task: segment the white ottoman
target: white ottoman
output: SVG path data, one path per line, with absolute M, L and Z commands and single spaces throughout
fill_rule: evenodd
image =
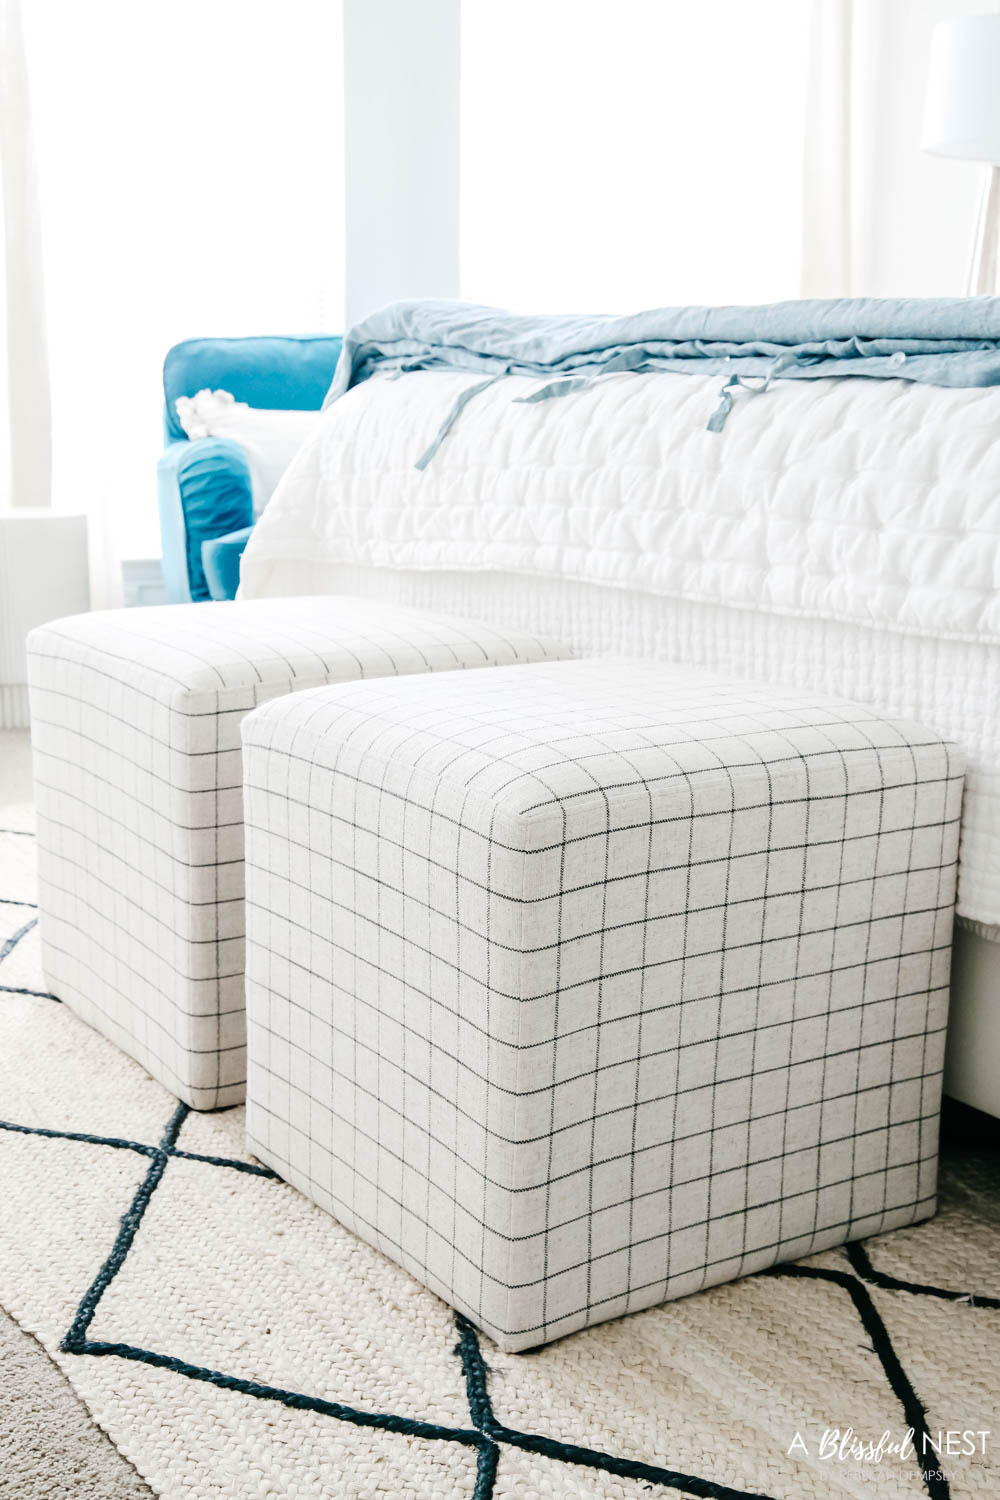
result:
M 247 837 L 248 1139 L 258 1157 L 472 1319 L 506 1349 L 519 1349 L 786 1260 L 925 1217 L 933 1210 L 963 758 L 933 732 L 861 708 L 654 664 L 597 661 L 313 691 L 262 709 L 243 722 Z
M 417 673 L 539 660 L 558 648 L 530 634 L 349 598 L 301 598 L 111 611 L 62 620 L 31 633 L 29 668 L 38 825 L 41 930 L 46 980 L 54 993 L 189 1104 L 202 1110 L 238 1103 L 245 1095 L 245 1067 L 242 779 L 238 728 L 245 713 L 268 699 L 314 685 L 389 674 Z

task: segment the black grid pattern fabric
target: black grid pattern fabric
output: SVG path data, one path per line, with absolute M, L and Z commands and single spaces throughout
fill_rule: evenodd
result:
M 379 682 L 305 693 L 254 713 L 243 723 L 247 842 L 248 1141 L 260 1158 L 512 1350 L 535 1346 L 591 1324 L 862 1236 L 912 1222 L 933 1213 L 963 756 L 932 731 L 862 708 L 648 662 L 561 662 L 456 679 Z
M 263 701 L 320 684 L 391 674 L 421 673 L 534 661 L 561 654 L 555 644 L 534 635 L 357 599 L 324 597 L 122 610 L 76 617 L 43 627 L 29 637 L 29 667 L 38 830 L 41 927 L 46 980 L 51 990 L 188 1104 L 201 1109 L 232 1105 L 245 1097 L 245 1065 L 242 781 L 239 730 L 243 716 Z

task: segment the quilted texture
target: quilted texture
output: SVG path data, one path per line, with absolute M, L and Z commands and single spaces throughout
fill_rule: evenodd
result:
M 357 599 L 297 599 L 239 604 L 213 603 L 97 613 L 56 622 L 31 633 L 29 651 L 44 967 L 49 988 L 195 1109 L 238 1103 L 244 1096 L 245 1066 L 242 790 L 239 727 L 245 713 L 267 699 L 320 684 L 381 675 L 451 670 L 542 659 L 559 649 L 536 636 Z
M 555 663 L 456 679 L 368 683 L 306 693 L 260 709 L 243 723 L 247 848 L 248 1143 L 262 1160 L 489 1332 L 513 1350 L 933 1213 L 963 755 L 931 731 L 858 707 L 649 663 Z
M 462 374 L 421 372 L 393 380 L 373 378 L 328 408 L 316 438 L 291 466 L 244 558 L 247 586 L 270 558 L 309 557 L 317 549 L 339 561 L 407 568 L 486 568 L 633 587 L 689 599 L 888 626 L 893 629 L 1000 642 L 1000 390 L 945 390 L 897 381 L 816 380 L 737 398 L 739 410 L 721 435 L 704 431 L 718 397 L 719 379 L 666 374 L 608 376 L 585 391 L 537 405 L 517 404 L 539 386 L 527 377 L 507 378 L 474 398 L 426 472 L 413 468 L 460 391 L 476 381 Z
M 718 399 L 719 377 L 609 376 L 587 391 L 537 405 L 513 404 L 511 397 L 538 384 L 526 379 L 502 381 L 472 401 L 425 473 L 413 467 L 467 377 L 420 372 L 394 381 L 371 379 L 330 407 L 315 441 L 293 464 L 243 558 L 244 596 L 352 590 L 554 630 L 583 653 L 617 651 L 654 656 L 864 699 L 888 711 L 928 722 L 965 745 L 970 755 L 958 907 L 960 916 L 993 937 L 1000 917 L 1000 393 L 852 379 L 786 383 L 758 396 L 737 398 L 738 409 L 721 435 L 703 430 Z

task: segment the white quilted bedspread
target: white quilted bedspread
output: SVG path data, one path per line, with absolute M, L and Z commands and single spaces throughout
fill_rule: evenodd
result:
M 541 382 L 511 376 L 473 399 L 425 471 L 414 468 L 461 389 L 477 381 L 464 374 L 420 372 L 394 380 L 377 377 L 354 389 L 326 411 L 320 431 L 288 471 L 247 555 L 247 563 L 321 549 L 340 560 L 403 568 L 476 568 L 565 577 L 720 603 L 880 624 L 910 631 L 1000 640 L 1000 390 L 949 390 L 894 381 L 828 379 L 775 385 L 767 393 L 741 397 L 721 435 L 704 430 L 718 399 L 719 378 L 663 374 L 608 376 L 583 392 L 533 405 L 512 404 L 512 397 L 531 393 Z
M 755 673 L 802 681 L 809 665 L 792 659 L 808 622 L 837 622 L 885 641 L 883 706 L 929 717 L 941 730 L 963 737 L 971 755 L 960 912 L 985 926 L 1000 923 L 1000 564 L 1000 389 L 945 389 L 892 380 L 822 379 L 776 383 L 764 394 L 740 393 L 722 434 L 705 431 L 719 398 L 720 378 L 665 374 L 605 376 L 581 392 L 535 404 L 514 403 L 541 383 L 526 377 L 505 378 L 472 399 L 425 470 L 414 467 L 462 390 L 477 378 L 448 371 L 369 379 L 333 404 L 286 474 L 254 533 L 242 563 L 244 596 L 333 590 L 345 568 L 397 575 L 512 575 L 543 590 L 555 580 L 698 608 L 738 610 L 786 620 L 788 657 L 754 662 Z M 926 652 L 927 643 L 949 643 L 948 672 L 939 663 L 933 697 L 896 678 L 901 652 Z M 954 678 L 955 651 L 970 653 L 967 682 Z M 870 697 L 840 674 L 835 692 Z

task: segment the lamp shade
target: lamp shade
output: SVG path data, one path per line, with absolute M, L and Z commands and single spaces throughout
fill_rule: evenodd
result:
M 924 120 L 923 149 L 940 155 L 1000 163 L 1000 16 L 996 15 L 967 16 L 937 23 L 932 36 Z

